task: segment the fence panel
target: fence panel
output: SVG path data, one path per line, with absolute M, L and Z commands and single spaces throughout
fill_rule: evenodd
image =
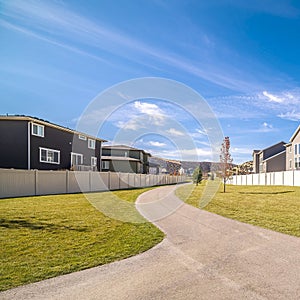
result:
M 0 198 L 10 197 L 27 196 L 35 195 L 35 171 L 31 170 L 16 170 L 2 169 L 0 173 Z
M 97 172 L 91 172 L 90 175 L 91 182 L 90 183 L 91 191 L 95 192 L 100 191 L 104 191 L 108 190 L 109 186 L 109 173 L 107 172 L 101 172 L 103 173 Z
M 294 184 L 294 172 L 292 171 L 285 171 L 287 172 L 283 172 L 284 180 L 284 185 L 291 186 L 295 185 Z
M 128 189 L 129 187 L 128 181 L 129 181 L 128 177 L 128 173 L 121 173 L 117 174 L 119 175 L 119 182 L 120 184 L 119 188 L 122 189 Z
M 64 171 L 46 171 L 42 170 L 44 171 L 39 171 L 37 172 L 36 183 L 36 194 L 39 195 L 62 194 L 67 193 L 67 179 L 66 172 Z
M 114 172 L 109 172 L 110 182 L 109 189 L 112 190 L 116 190 L 120 189 L 119 174 Z
M 294 170 L 294 186 L 300 186 L 300 170 L 296 170 L 295 172 Z
M 108 190 L 112 190 L 125 189 L 133 187 L 137 188 L 142 187 L 176 183 L 179 182 L 185 182 L 186 176 L 155 175 L 143 174 L 104 172 L 80 171 L 53 171 L 31 170 L 0 169 L 0 198 L 41 195 L 71 193 L 94 192 Z
M 281 185 L 285 184 L 283 182 L 283 172 L 274 172 L 275 176 L 274 177 L 274 184 L 272 185 Z
M 92 172 L 86 171 L 69 171 L 68 176 L 68 193 L 75 193 L 86 192 L 90 192 L 90 173 Z
M 230 180 L 231 184 L 236 185 L 277 185 L 282 186 L 280 185 L 289 186 L 300 186 L 300 170 L 293 170 L 295 171 L 290 171 L 272 172 L 255 174 L 245 175 L 234 175 L 231 181 Z

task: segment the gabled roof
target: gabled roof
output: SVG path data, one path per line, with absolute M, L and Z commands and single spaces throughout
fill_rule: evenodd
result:
M 268 147 L 261 150 L 253 150 L 255 151 L 259 151 L 254 153 L 261 153 L 265 151 L 278 145 L 281 144 L 284 146 L 287 144 L 283 141 L 282 141 L 280 142 L 279 142 Z
M 0 115 L 0 120 L 4 120 L 21 121 L 25 121 L 37 123 L 45 126 L 49 126 L 60 130 L 75 134 L 82 135 L 83 135 L 89 138 L 97 140 L 103 142 L 107 142 L 106 140 L 98 138 L 94 136 L 71 129 L 60 125 L 55 124 L 45 120 L 34 117 L 23 115 L 9 115 L 3 116 L 5 115 Z
M 300 130 L 300 124 L 292 136 L 290 140 L 290 142 L 294 142 L 293 141 L 298 134 Z

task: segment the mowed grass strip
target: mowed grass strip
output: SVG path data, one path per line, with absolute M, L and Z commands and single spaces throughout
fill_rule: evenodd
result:
M 283 233 L 295 236 L 300 237 L 300 187 L 278 186 L 244 186 L 226 185 L 226 193 L 223 193 L 223 186 L 221 185 L 213 200 L 203 209 L 211 212 L 226 217 Z M 199 201 L 207 182 L 203 181 L 199 186 L 191 185 L 186 185 L 179 188 L 176 192 L 177 196 L 188 204 L 199 207 Z
M 16 198 L 0 200 L 0 241 L 1 245 L 0 256 L 0 290 L 4 290 L 21 285 L 72 272 L 108 263 L 129 257 L 145 251 L 160 242 L 165 235 L 153 225 L 147 222 L 139 223 L 133 223 L 116 220 L 105 215 L 98 210 L 81 194 L 73 194 L 71 195 L 62 195 Z M 132 190 L 117 191 L 113 194 L 126 201 L 134 202 L 139 195 L 150 189 L 137 189 Z M 104 203 L 106 199 L 110 199 L 112 195 L 108 192 L 89 194 L 95 203 L 98 198 Z

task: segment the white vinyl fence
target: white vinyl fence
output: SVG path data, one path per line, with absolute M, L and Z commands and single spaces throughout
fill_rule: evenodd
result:
M 236 175 L 228 182 L 229 184 L 238 185 L 267 185 L 296 186 L 300 186 L 300 170 L 296 170 L 294 171 L 288 171 L 276 172 L 264 173 L 244 175 Z
M 102 191 L 124 189 L 181 183 L 186 181 L 185 175 L 180 176 L 164 175 L 141 174 L 106 172 L 78 171 L 53 171 L 31 170 L 0 169 L 0 198 L 41 195 L 58 194 Z

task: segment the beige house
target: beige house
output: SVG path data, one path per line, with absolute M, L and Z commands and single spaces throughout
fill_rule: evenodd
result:
M 253 153 L 253 172 L 256 173 L 277 172 L 281 171 L 285 171 L 286 167 L 286 143 L 282 141 L 276 144 L 262 150 L 254 150 Z
M 300 170 L 300 124 L 292 136 L 289 143 L 285 145 L 286 147 L 286 170 Z

